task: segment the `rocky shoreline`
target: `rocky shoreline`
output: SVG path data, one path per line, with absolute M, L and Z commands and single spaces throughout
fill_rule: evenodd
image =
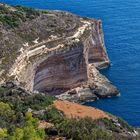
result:
M 82 103 L 94 101 L 100 98 L 106 98 L 114 96 L 118 96 L 120 94 L 118 89 L 114 86 L 112 84 L 108 79 L 97 70 L 93 64 L 89 66 L 91 67 L 90 68 L 93 73 L 93 75 L 97 78 L 93 78 L 89 79 L 91 80 L 88 84 L 83 86 L 84 87 L 78 87 L 74 89 L 68 91 L 60 95 L 55 96 L 58 98 L 58 99 L 71 101 L 73 102 Z

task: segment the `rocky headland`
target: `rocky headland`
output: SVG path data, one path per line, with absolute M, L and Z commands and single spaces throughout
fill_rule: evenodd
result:
M 21 15 L 27 20 L 18 19 L 17 25 L 12 25 L 5 22 L 0 23 L 0 45 L 1 49 L 0 60 L 0 80 L 1 84 L 7 81 L 14 81 L 18 85 L 23 86 L 26 90 L 40 92 L 51 95 L 53 95 L 61 99 L 66 99 L 70 101 L 78 102 L 82 102 L 94 100 L 98 98 L 105 98 L 105 97 L 118 95 L 119 93 L 116 87 L 112 85 L 110 81 L 99 72 L 99 69 L 105 68 L 109 66 L 110 62 L 105 48 L 103 32 L 102 28 L 102 24 L 100 20 L 90 19 L 85 17 L 81 17 L 67 12 L 61 11 L 40 11 L 32 12 L 32 17 L 28 18 L 26 17 L 28 14 L 28 10 L 24 9 L 23 10 L 21 6 L 13 7 L 5 5 L 5 10 L 7 10 L 9 15 L 15 17 L 15 13 L 25 10 L 26 15 Z M 3 16 L 5 16 L 3 12 Z
M 0 4 L 0 139 L 5 140 L 13 140 L 17 139 L 30 140 L 83 140 L 123 140 L 139 140 L 139 129 L 134 128 L 121 119 L 96 108 L 84 106 L 76 103 L 81 103 L 89 101 L 93 101 L 99 98 L 104 98 L 118 95 L 119 93 L 118 89 L 104 76 L 100 72 L 100 70 L 109 66 L 110 62 L 105 48 L 104 39 L 101 21 L 84 17 L 78 16 L 68 12 L 55 10 L 53 11 L 39 10 L 18 6 L 10 6 L 6 4 Z

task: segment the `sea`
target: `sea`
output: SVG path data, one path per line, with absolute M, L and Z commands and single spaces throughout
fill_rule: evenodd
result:
M 103 27 L 106 47 L 109 57 L 111 61 L 111 66 L 107 69 L 100 71 L 111 80 L 113 84 L 117 86 L 120 91 L 121 95 L 122 96 L 110 98 L 97 100 L 98 101 L 86 103 L 85 105 L 99 108 L 105 111 L 109 112 L 122 118 L 126 120 L 130 124 L 134 126 L 140 126 L 140 0 L 0 0 L 0 1 L 8 4 L 17 5 L 21 5 L 41 9 L 49 9 L 53 10 L 53 9 L 69 11 L 82 16 L 86 16 L 92 18 L 101 19 L 103 23 Z

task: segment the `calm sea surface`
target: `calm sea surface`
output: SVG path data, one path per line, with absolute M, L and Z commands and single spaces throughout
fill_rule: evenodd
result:
M 24 5 L 30 7 L 38 8 L 43 9 L 56 9 L 69 11 L 80 15 L 87 16 L 93 18 L 101 19 L 103 21 L 103 25 L 105 37 L 106 46 L 112 65 L 109 69 L 102 71 L 119 89 L 122 95 L 119 97 L 105 99 L 94 102 L 86 103 L 86 105 L 91 106 L 97 107 L 104 110 L 114 114 L 123 118 L 127 121 L 134 126 L 140 126 L 140 0 L 0 0 L 0 2 L 4 2 L 9 4 L 18 5 Z

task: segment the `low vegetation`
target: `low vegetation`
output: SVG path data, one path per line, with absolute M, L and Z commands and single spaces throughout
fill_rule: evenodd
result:
M 41 12 L 41 11 L 33 9 L 34 8 L 29 8 L 21 6 L 16 6 L 11 8 L 11 7 L 4 5 L 0 5 L 0 22 L 13 28 L 18 26 L 21 22 L 25 22 L 26 21 L 31 20 L 39 16 L 40 16 Z
M 103 129 L 102 129 L 98 126 L 96 121 L 91 119 L 92 118 L 76 119 L 69 119 L 63 116 L 63 113 L 59 111 L 54 108 L 53 108 L 44 116 L 46 120 L 47 120 L 54 124 L 57 129 L 59 133 L 59 136 L 66 137 L 68 139 L 72 138 L 74 140 L 100 140 L 98 139 L 105 140 L 115 140 L 114 136 L 110 132 Z
M 123 140 L 127 140 L 125 137 L 123 138 L 119 135 L 120 131 L 119 127 L 117 127 L 111 119 L 102 119 L 94 120 L 90 118 L 85 118 L 69 119 L 65 117 L 63 113 L 52 106 L 53 102 L 55 98 L 51 96 L 46 96 L 42 94 L 31 94 L 26 91 L 20 87 L 17 86 L 10 82 L 5 84 L 0 87 L 0 140 L 46 140 L 50 139 L 51 140 L 52 136 L 49 132 L 48 134 L 48 129 L 56 129 L 58 137 L 64 137 L 69 140 L 71 139 L 74 140 Z M 40 121 L 45 121 L 49 123 L 53 124 L 53 128 L 38 128 Z M 131 132 L 133 131 L 133 128 L 123 121 L 124 120 L 119 119 L 118 121 L 122 126 L 122 127 Z
M 39 133 L 44 133 L 39 131 L 41 131 L 42 130 L 38 130 L 37 127 L 38 120 L 36 116 L 34 114 L 33 118 L 31 113 L 33 109 L 35 111 L 36 111 L 44 109 L 53 103 L 54 97 L 50 96 L 46 96 L 39 94 L 35 94 L 31 95 L 27 92 L 22 89 L 23 88 L 18 87 L 11 83 L 9 83 L 8 87 L 3 86 L 1 87 L 0 88 L 0 128 L 1 126 L 0 132 L 0 136 L 3 137 L 8 135 L 9 136 L 7 137 L 12 136 L 12 140 L 16 140 L 14 138 L 19 131 L 22 133 L 25 133 L 24 135 L 26 135 L 26 131 L 31 131 Z M 36 135 L 34 134 L 30 133 L 33 135 Z M 29 138 L 28 138 L 29 140 L 31 139 Z

